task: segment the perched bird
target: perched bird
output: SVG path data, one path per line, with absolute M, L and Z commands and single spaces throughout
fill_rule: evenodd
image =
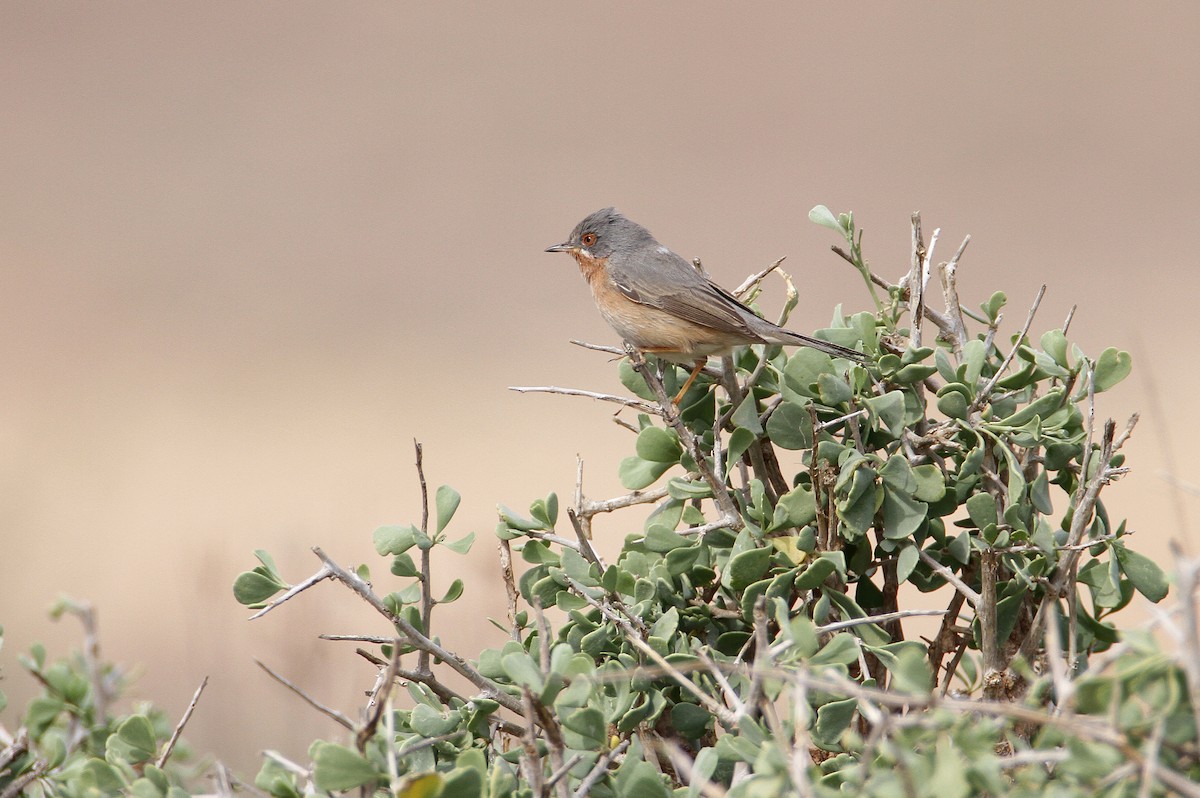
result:
M 828 354 L 860 362 L 866 359 L 863 353 L 781 328 L 757 315 L 679 255 L 659 243 L 648 230 L 610 207 L 592 213 L 577 225 L 566 242 L 549 247 L 546 252 L 568 252 L 575 258 L 603 317 L 622 338 L 640 350 L 677 363 L 695 363 L 694 371 L 676 397 L 677 403 L 702 369 L 708 356 L 727 354 L 735 345 L 772 344 L 808 346 Z

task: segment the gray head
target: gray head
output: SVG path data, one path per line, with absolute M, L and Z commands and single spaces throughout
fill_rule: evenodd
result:
M 594 259 L 608 258 L 615 252 L 626 253 L 641 247 L 658 245 L 648 230 L 625 217 L 614 208 L 610 207 L 592 213 L 577 225 L 566 242 L 547 248 L 546 252 L 565 252 L 578 253 Z

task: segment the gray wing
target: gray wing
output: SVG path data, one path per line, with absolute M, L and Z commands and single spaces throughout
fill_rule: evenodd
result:
M 692 265 L 665 247 L 637 253 L 636 260 L 611 258 L 608 264 L 608 273 L 614 284 L 623 295 L 636 302 L 657 308 L 689 321 L 718 331 L 742 335 L 753 340 L 761 340 L 761 336 L 752 329 L 746 317 L 754 314 L 729 293 L 701 275 Z

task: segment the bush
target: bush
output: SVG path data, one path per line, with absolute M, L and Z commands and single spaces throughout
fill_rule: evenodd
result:
M 320 570 L 292 587 L 265 554 L 233 586 L 238 601 L 265 611 L 329 578 L 363 597 L 384 620 L 381 637 L 361 639 L 380 671 L 361 722 L 350 722 L 353 740 L 314 742 L 305 765 L 270 757 L 254 784 L 274 796 L 354 790 L 409 796 L 753 796 L 858 794 L 888 796 L 1200 794 L 1197 737 L 1200 684 L 1194 605 L 1181 601 L 1184 647 L 1169 657 L 1148 633 L 1121 632 L 1113 619 L 1138 593 L 1157 603 L 1168 591 L 1163 570 L 1129 546 L 1130 532 L 1106 514 L 1100 492 L 1128 470 L 1119 451 L 1135 425 L 1095 424 L 1095 399 L 1130 373 L 1129 354 L 1110 348 L 1091 359 L 1067 340 L 1069 322 L 1031 339 L 1040 292 L 1018 334 L 998 340 L 1004 294 L 994 294 L 975 313 L 960 306 L 954 275 L 963 249 L 936 266 L 915 218 L 911 272 L 894 286 L 869 270 L 852 217 L 817 207 L 811 217 L 844 237 L 836 251 L 864 276 L 875 310 L 835 317 L 819 337 L 869 353 L 869 366 L 834 359 L 813 349 L 747 348 L 702 375 L 675 406 L 670 399 L 687 374 L 629 349 L 619 370 L 630 397 L 545 387 L 516 389 L 587 395 L 634 410 L 635 453 L 618 466 L 628 495 L 597 502 L 583 496 L 582 473 L 564 522 L 556 495 L 533 501 L 524 516 L 501 506 L 496 534 L 507 588 L 506 644 L 469 659 L 443 647 L 434 631 L 434 609 L 465 594 L 461 579 L 440 599 L 430 595 L 432 559 L 465 554 L 475 539 L 448 535 L 460 496 L 444 485 L 429 498 L 418 445 L 417 466 L 424 508 L 421 524 L 378 528 L 374 546 L 390 562 L 389 593 L 376 592 L 366 566 L 349 570 L 316 548 Z M 590 545 L 591 524 L 634 505 L 655 505 L 610 563 Z M 937 617 L 930 637 L 913 639 L 904 622 L 921 614 Z M 1180 559 L 1181 594 L 1190 597 L 1200 566 Z M 942 286 L 943 311 L 926 301 L 931 276 Z M 465 693 L 446 683 L 450 671 L 473 685 Z M 770 268 L 744 286 L 750 302 Z M 11 765 L 0 786 L 29 769 Z

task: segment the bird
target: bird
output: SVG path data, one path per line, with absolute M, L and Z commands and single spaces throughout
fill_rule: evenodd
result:
M 624 340 L 639 350 L 679 364 L 694 364 L 693 371 L 675 398 L 676 405 L 693 383 L 710 356 L 728 354 L 736 345 L 769 344 L 807 346 L 833 356 L 863 363 L 867 359 L 864 353 L 782 328 L 762 318 L 678 254 L 658 242 L 647 229 L 610 207 L 591 213 L 578 224 L 565 242 L 548 247 L 545 252 L 572 254 L 603 318 Z

